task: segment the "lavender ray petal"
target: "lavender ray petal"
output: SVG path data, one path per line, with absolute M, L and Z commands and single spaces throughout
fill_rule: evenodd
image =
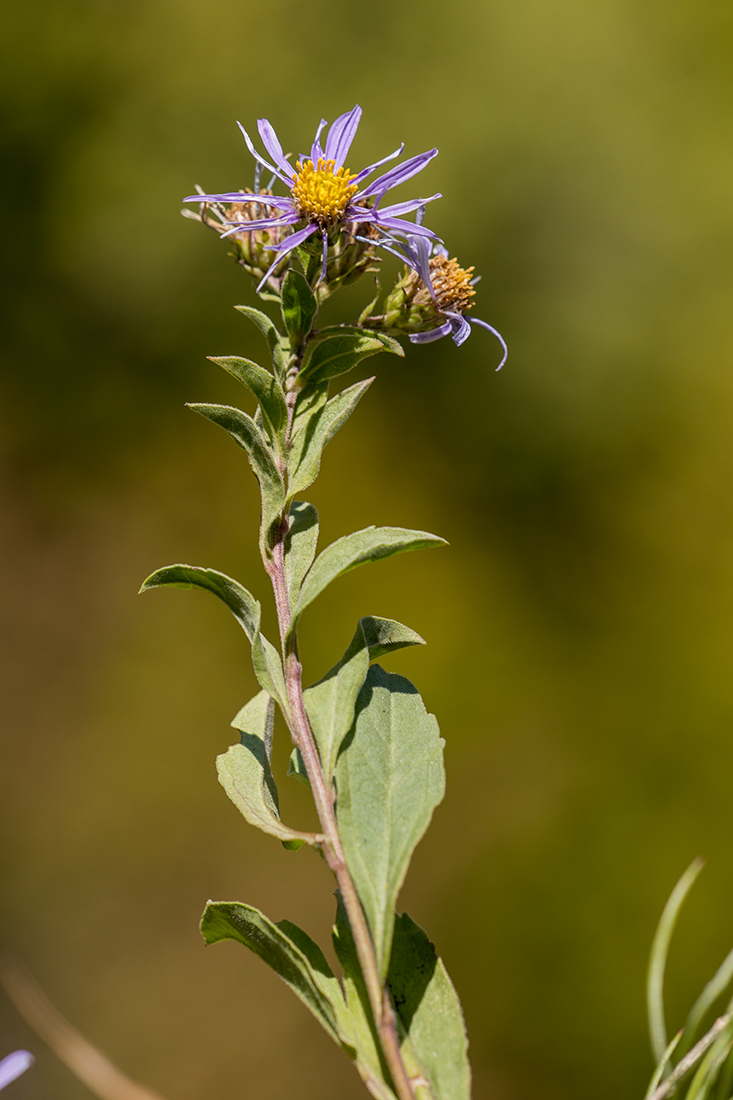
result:
M 411 200 L 395 204 L 379 209 L 379 216 L 396 216 L 409 213 L 424 206 L 427 203 L 442 197 L 441 192 L 427 198 Z M 377 210 L 378 206 L 371 208 L 373 212 Z M 384 193 L 379 195 L 381 198 Z
M 268 152 L 275 162 L 286 175 L 292 175 L 292 167 L 285 158 L 281 144 L 272 126 L 267 119 L 259 119 L 257 123 L 259 134 Z
M 300 244 L 316 231 L 318 228 L 317 224 L 312 223 L 288 236 L 284 241 L 276 245 L 269 245 L 265 246 L 266 250 L 275 251 L 285 254 Z
M 431 248 L 430 243 L 423 237 L 415 237 L 412 242 L 417 258 L 417 271 L 423 281 L 428 288 L 433 299 L 436 300 L 436 297 L 430 274 L 430 264 L 429 264 Z
M 501 361 L 499 365 L 495 370 L 500 370 L 508 359 L 508 348 L 504 339 L 498 331 L 492 326 L 486 322 L 478 318 L 471 318 L 471 323 L 480 325 L 494 335 L 501 345 L 504 353 Z
M 451 311 L 446 311 L 446 316 L 451 317 L 452 321 L 451 320 L 452 337 L 456 346 L 461 346 L 471 334 L 471 327 L 469 323 L 462 314 L 454 313 Z
M 358 104 L 352 110 L 338 117 L 331 126 L 327 138 L 325 152 L 325 160 L 334 159 L 336 169 L 341 168 L 349 151 L 359 125 L 362 114 L 362 110 Z
M 358 197 L 363 198 L 379 192 L 387 190 L 405 181 L 421 171 L 438 152 L 437 148 L 425 153 L 414 156 L 381 176 L 374 181 L 363 191 L 359 193 Z
M 356 183 L 365 178 L 377 168 L 395 158 L 401 154 L 404 148 L 404 141 L 398 149 L 378 161 L 363 169 L 352 179 L 352 183 Z
M 405 235 L 423 236 L 431 238 L 435 238 L 436 234 L 431 230 L 424 226 L 417 226 L 415 223 L 403 222 L 397 218 L 389 217 L 383 217 L 378 212 L 376 217 L 361 219 L 365 221 L 372 221 L 379 228 L 386 226 Z
M 254 146 L 248 134 L 240 122 L 236 122 L 243 135 L 248 148 L 253 157 L 265 167 L 272 172 L 285 184 L 292 189 L 292 176 L 285 176 L 277 169 L 263 158 L 258 152 Z
M 244 221 L 235 223 L 220 236 L 227 237 L 237 233 L 246 232 L 254 232 L 273 229 L 295 224 L 300 220 L 299 215 L 294 212 L 281 218 L 262 219 L 250 221 Z
M 443 337 L 451 332 L 451 323 L 447 322 L 441 326 L 426 332 L 410 334 L 409 341 L 416 344 L 432 342 Z
M 263 205 L 286 208 L 293 208 L 293 201 L 290 197 L 272 196 L 246 192 L 229 192 L 231 193 L 207 194 L 198 194 L 184 198 L 183 202 L 218 202 L 235 203 L 258 202 Z
M 323 158 L 324 155 L 320 140 L 321 133 L 328 124 L 326 119 L 321 119 L 315 137 L 311 150 L 311 159 L 315 167 L 319 158 Z M 306 159 L 302 156 L 300 160 L 304 161 Z
M 17 1050 L 0 1061 L 0 1090 L 4 1088 L 21 1075 L 33 1065 L 35 1060 L 32 1054 L 25 1050 Z
M 322 232 L 323 246 L 323 252 L 322 267 L 319 282 L 325 280 L 327 273 L 328 234 L 327 230 L 323 228 Z

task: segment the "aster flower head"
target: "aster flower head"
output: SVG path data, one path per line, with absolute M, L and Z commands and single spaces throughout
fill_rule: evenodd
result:
M 409 340 L 414 343 L 428 343 L 450 334 L 457 346 L 462 345 L 471 333 L 471 325 L 476 324 L 491 332 L 501 344 L 504 356 L 496 370 L 501 369 L 507 359 L 508 349 L 503 337 L 493 326 L 478 318 L 469 319 L 464 315 L 472 308 L 477 278 L 473 276 L 474 267 L 463 269 L 439 241 L 430 242 L 424 236 L 408 235 L 405 241 L 394 239 L 382 241 L 382 246 L 404 261 L 408 270 L 390 294 L 385 305 L 385 322 L 388 327 L 409 333 Z
M 432 238 L 435 234 L 423 226 L 401 220 L 403 216 L 417 210 L 440 195 L 382 206 L 382 200 L 388 191 L 418 174 L 437 153 L 437 148 L 415 156 L 383 173 L 370 183 L 365 182 L 375 170 L 401 154 L 404 144 L 392 153 L 354 174 L 345 165 L 362 113 L 358 105 L 337 119 L 329 128 L 324 147 L 320 139 L 328 124 L 321 119 L 309 156 L 303 154 L 294 166 L 290 163 L 272 126 L 266 118 L 257 121 L 260 137 L 273 163 L 261 156 L 245 129 L 238 123 L 248 148 L 257 162 L 288 188 L 289 194 L 281 196 L 262 191 L 191 195 L 183 201 L 217 205 L 224 213 L 224 221 L 230 221 L 221 236 L 264 233 L 274 234 L 270 243 L 263 244 L 263 250 L 277 254 L 260 282 L 257 290 L 276 272 L 285 256 L 295 248 L 312 245 L 311 237 L 320 239 L 321 261 L 321 280 L 327 277 L 330 247 L 338 246 L 340 234 L 345 233 L 350 244 L 359 236 L 366 239 L 372 251 L 380 239 L 369 241 L 375 227 L 383 234 L 411 235 Z M 242 216 L 241 210 L 251 204 L 267 208 L 268 217 Z M 357 249 L 359 260 L 363 259 L 363 250 Z
M 3 1058 L 0 1062 L 0 1091 L 11 1083 L 33 1065 L 35 1060 L 32 1054 L 25 1050 L 18 1050 Z

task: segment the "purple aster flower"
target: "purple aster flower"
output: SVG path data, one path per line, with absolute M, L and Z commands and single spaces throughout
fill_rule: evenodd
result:
M 382 200 L 387 192 L 420 172 L 437 153 L 436 149 L 414 156 L 387 171 L 365 186 L 361 185 L 377 168 L 400 155 L 404 144 L 388 156 L 353 175 L 344 165 L 363 113 L 358 105 L 332 123 L 323 148 L 320 137 L 328 123 L 321 119 L 309 157 L 303 154 L 294 169 L 289 162 L 271 124 L 265 119 L 258 120 L 258 131 L 273 164 L 259 155 L 245 129 L 238 123 L 248 148 L 257 162 L 267 169 L 289 189 L 290 195 L 283 196 L 237 192 L 207 195 L 198 194 L 187 197 L 184 202 L 245 204 L 253 201 L 273 211 L 265 218 L 232 220 L 231 227 L 222 236 L 247 232 L 292 230 L 285 238 L 265 246 L 276 254 L 276 258 L 258 286 L 258 291 L 288 253 L 315 235 L 320 236 L 323 246 L 322 279 L 326 273 L 329 238 L 335 230 L 350 223 L 362 226 L 374 225 L 383 232 L 434 237 L 432 231 L 412 223 L 407 227 L 400 217 L 420 208 L 440 195 L 382 206 Z
M 412 328 L 408 338 L 414 343 L 428 343 L 450 334 L 458 347 L 470 336 L 472 324 L 476 324 L 491 332 L 503 347 L 503 357 L 496 371 L 502 368 L 508 356 L 507 346 L 502 336 L 493 326 L 478 318 L 469 319 L 464 315 L 473 306 L 474 288 L 479 279 L 471 277 L 475 268 L 462 269 L 455 258 L 449 258 L 447 249 L 439 242 L 430 242 L 423 236 L 409 234 L 404 242 L 386 238 L 377 243 L 403 260 L 411 270 L 397 285 L 385 307 L 387 322 L 408 330 Z
M 24 1050 L 17 1050 L 0 1061 L 0 1091 L 11 1083 L 33 1065 L 35 1060 L 32 1054 Z

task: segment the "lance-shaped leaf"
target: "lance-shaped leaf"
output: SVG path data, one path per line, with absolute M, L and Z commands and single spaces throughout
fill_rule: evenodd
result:
M 376 1034 L 368 997 L 352 933 L 340 894 L 337 893 L 338 906 L 336 923 L 332 933 L 332 940 L 337 958 L 342 968 L 344 992 L 349 1012 L 350 1042 L 358 1053 L 357 1067 L 371 1093 L 380 1100 L 394 1100 L 394 1093 L 389 1083 L 390 1076 L 382 1055 Z
M 290 524 L 284 543 L 285 565 L 288 579 L 291 607 L 295 606 L 302 582 L 315 557 L 319 532 L 318 512 L 314 506 L 308 503 L 295 501 L 290 505 Z
M 241 903 L 209 901 L 201 920 L 201 932 L 207 945 L 229 939 L 241 943 L 266 962 L 290 987 L 309 1009 L 335 1041 L 340 1042 L 339 1019 L 343 1013 L 344 1000 L 339 984 L 318 946 L 301 930 L 287 921 L 273 923 L 256 908 Z
M 316 411 L 308 420 L 307 425 L 294 438 L 288 462 L 288 498 L 291 499 L 310 485 L 318 475 L 323 450 L 354 410 L 359 401 L 374 380 L 371 378 L 351 386 L 337 395 Z
M 254 323 L 265 338 L 271 353 L 274 373 L 282 382 L 286 372 L 286 360 L 283 348 L 283 338 L 270 318 L 265 313 L 248 306 L 241 305 L 233 307 Z
M 176 564 L 156 570 L 146 579 L 140 589 L 141 593 L 157 587 L 172 587 L 204 590 L 213 593 L 227 605 L 244 630 L 249 640 L 253 641 L 259 629 L 261 607 L 259 603 L 239 582 L 216 570 L 181 564 Z
M 420 696 L 410 681 L 373 665 L 357 700 L 355 724 L 339 755 L 336 768 L 337 818 L 347 862 L 369 923 L 382 976 L 386 976 L 391 947 L 395 902 L 413 851 L 428 826 L 433 811 L 444 795 L 443 744 L 435 717 L 427 713 Z
M 291 268 L 286 274 L 282 287 L 282 309 L 285 325 L 295 349 L 300 348 L 304 339 L 310 332 L 318 308 L 316 299 L 306 279 L 300 272 Z
M 251 466 L 259 483 L 262 497 L 262 533 L 264 542 L 271 525 L 281 513 L 285 499 L 284 484 L 272 454 L 262 433 L 252 418 L 239 409 L 227 406 L 204 404 L 189 404 L 190 408 L 224 429 L 246 452 Z
M 271 373 L 249 359 L 233 356 L 217 357 L 209 356 L 210 360 L 224 369 L 252 392 L 259 402 L 273 439 L 279 439 L 284 431 L 287 423 L 287 411 L 284 392 L 280 384 Z
M 316 343 L 312 353 L 298 376 L 299 383 L 304 384 L 309 381 L 319 383 L 347 372 L 355 367 L 360 361 L 381 351 L 389 350 L 382 341 L 372 336 L 339 334 Z
M 394 1005 L 420 1067 L 428 1079 L 435 1100 L 470 1100 L 470 1068 L 467 1055 L 467 1040 L 464 1021 L 459 999 L 442 962 L 424 931 L 405 913 L 395 919 L 394 936 L 387 980 Z
M 290 725 L 290 709 L 281 660 L 276 649 L 259 630 L 252 643 L 252 658 L 255 674 L 260 685 L 268 694 L 277 700 L 286 719 Z
M 385 333 L 370 330 L 366 331 L 358 326 L 344 325 L 333 325 L 320 329 L 311 337 L 311 341 L 318 341 L 344 335 L 359 336 L 367 336 L 379 341 L 382 345 L 382 349 L 404 358 L 404 350 L 398 341 Z M 377 298 L 371 303 L 372 307 L 376 304 Z
M 317 558 L 304 581 L 296 611 L 297 616 L 336 578 L 364 563 L 375 562 L 402 552 L 445 545 L 447 541 L 427 532 L 394 527 L 376 527 L 372 526 L 343 537 L 328 546 Z
M 356 701 L 366 678 L 370 661 L 401 648 L 426 643 L 417 633 L 395 621 L 376 617 L 366 617 L 360 619 L 352 641 L 340 661 L 318 682 L 304 691 L 304 700 L 309 720 L 318 748 L 322 766 L 327 783 L 332 778 L 339 750 L 353 723 Z
M 238 712 L 231 725 L 240 731 L 241 742 L 217 757 L 217 771 L 220 782 L 228 796 L 249 823 L 276 837 L 289 847 L 299 847 L 304 843 L 314 844 L 318 839 L 314 834 L 293 830 L 281 823 L 278 794 L 271 767 L 271 758 L 274 717 L 274 702 L 267 692 L 262 691 Z

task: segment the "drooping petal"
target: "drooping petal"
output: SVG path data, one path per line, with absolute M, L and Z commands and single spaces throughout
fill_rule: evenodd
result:
M 284 183 L 292 189 L 292 178 L 287 176 L 283 175 L 281 171 L 273 166 L 261 156 L 254 146 L 247 132 L 240 122 L 236 122 L 243 135 L 248 148 L 253 157 L 272 172 Z
M 227 237 L 240 232 L 254 232 L 273 229 L 297 223 L 300 219 L 299 214 L 292 212 L 282 217 L 278 218 L 261 219 L 249 221 L 245 220 L 235 223 L 220 236 Z
M 433 157 L 437 155 L 438 149 L 436 148 L 430 151 L 414 156 L 381 176 L 356 196 L 359 199 L 388 190 L 412 177 L 422 170 Z
M 463 315 L 459 313 L 451 311 L 445 311 L 445 315 L 451 318 L 451 323 L 452 337 L 457 347 L 461 346 L 471 334 L 471 327 L 469 323 Z
M 379 229 L 385 226 L 406 235 L 417 235 L 431 238 L 435 238 L 436 234 L 431 230 L 424 226 L 419 226 L 414 223 L 401 221 L 397 218 L 391 217 L 383 217 L 378 211 L 370 217 L 366 217 L 360 220 L 374 222 Z
M 34 1064 L 35 1060 L 32 1054 L 25 1050 L 17 1050 L 0 1061 L 0 1089 L 4 1088 L 21 1075 Z
M 361 107 L 357 104 L 352 110 L 338 117 L 330 128 L 326 142 L 325 155 L 325 160 L 334 159 L 336 171 L 343 166 L 358 128 L 362 113 Z
M 303 242 L 319 228 L 316 223 L 310 223 L 310 224 L 288 236 L 285 240 L 277 244 L 265 246 L 266 250 L 275 251 L 285 254 Z
M 319 282 L 325 280 L 327 273 L 328 236 L 328 231 L 324 228 L 322 231 L 323 249 L 321 274 L 319 278 Z
M 504 339 L 498 331 L 492 326 L 486 322 L 478 318 L 471 318 L 471 324 L 477 324 L 484 328 L 493 334 L 502 346 L 503 352 L 503 357 L 499 365 L 495 370 L 500 370 L 505 363 L 508 357 L 508 348 Z
M 451 332 L 451 323 L 447 322 L 441 326 L 426 332 L 410 334 L 409 338 L 410 342 L 417 344 L 422 343 L 427 343 L 432 342 L 443 337 Z
M 367 167 L 361 170 L 352 180 L 353 183 L 357 183 L 361 180 L 365 178 L 377 168 L 395 158 L 401 154 L 404 148 L 404 142 L 402 142 L 399 148 L 392 153 Z
M 322 118 L 317 129 L 316 134 L 311 151 L 311 159 L 314 165 L 317 165 L 318 159 L 324 158 L 324 153 L 321 144 L 320 137 L 323 130 L 327 125 L 327 121 Z M 301 161 L 307 159 L 301 155 Z
M 293 172 L 292 167 L 285 158 L 281 144 L 276 134 L 274 129 L 267 119 L 259 119 L 257 123 L 259 134 L 268 152 L 275 162 L 287 177 L 292 178 Z

